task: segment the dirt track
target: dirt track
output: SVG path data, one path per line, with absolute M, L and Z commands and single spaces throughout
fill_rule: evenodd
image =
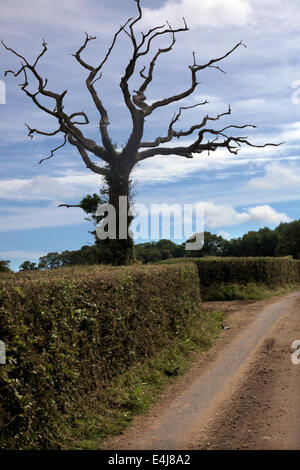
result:
M 188 374 L 172 384 L 146 416 L 136 418 L 128 431 L 108 443 L 106 448 L 115 449 L 294 449 L 300 449 L 300 366 L 292 365 L 291 358 L 293 341 L 300 338 L 300 292 L 257 302 L 232 302 L 207 304 L 206 309 L 224 308 L 228 313 L 226 323 L 231 329 L 223 331 L 215 346 L 201 356 Z

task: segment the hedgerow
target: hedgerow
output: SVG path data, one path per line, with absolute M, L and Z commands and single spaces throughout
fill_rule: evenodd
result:
M 208 287 L 216 283 L 232 283 L 245 284 L 253 282 L 258 283 L 263 283 L 272 286 L 280 286 L 290 282 L 295 282 L 298 276 L 297 269 L 297 262 L 290 258 L 260 257 L 254 258 L 247 257 L 243 258 L 221 258 L 209 259 L 203 258 L 195 262 L 197 263 L 201 286 Z
M 184 262 L 196 263 L 198 270 L 200 285 L 201 297 L 203 301 L 224 300 L 249 299 L 257 299 L 269 296 L 274 289 L 289 287 L 291 285 L 300 282 L 300 260 L 294 260 L 290 257 L 279 258 L 275 257 L 245 257 L 241 258 L 233 257 L 203 257 L 199 258 L 187 258 L 169 259 L 159 264 L 166 265 L 178 265 Z
M 300 260 L 297 260 L 295 261 L 296 265 L 296 276 L 298 281 L 300 282 Z
M 98 387 L 106 387 L 114 376 L 124 373 L 131 365 L 154 355 L 172 341 L 189 324 L 201 315 L 198 277 L 194 264 L 175 266 L 159 266 L 128 268 L 111 268 L 63 269 L 45 273 L 24 274 L 0 282 L 0 339 L 6 343 L 8 364 L 0 366 L 0 447 L 4 449 L 43 449 L 59 447 L 61 424 L 79 396 L 87 396 Z

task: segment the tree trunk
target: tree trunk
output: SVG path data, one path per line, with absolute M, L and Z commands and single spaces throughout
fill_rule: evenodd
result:
M 118 164 L 113 166 L 111 164 L 109 175 L 106 179 L 107 186 L 108 200 L 109 204 L 115 208 L 116 216 L 116 239 L 112 239 L 98 240 L 97 243 L 100 249 L 100 257 L 99 262 L 115 265 L 126 265 L 130 264 L 135 260 L 134 253 L 134 246 L 133 239 L 129 236 L 128 231 L 132 218 L 128 216 L 128 211 L 131 203 L 130 184 L 129 176 L 132 168 L 121 165 L 118 161 Z M 124 217 L 126 213 L 125 222 L 120 232 L 120 216 Z M 120 197 L 122 196 L 127 198 L 122 201 L 124 205 L 120 212 Z

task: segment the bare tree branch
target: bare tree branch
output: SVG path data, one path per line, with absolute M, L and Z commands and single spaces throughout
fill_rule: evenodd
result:
M 71 204 L 67 204 L 61 203 L 63 204 L 59 204 L 58 207 L 63 207 L 72 208 L 70 207 L 75 208 L 73 207 L 81 208 L 81 205 L 75 204 L 76 205 Z
M 201 70 L 211 67 L 216 63 L 224 59 L 233 53 L 238 47 L 242 46 L 246 47 L 241 41 L 235 45 L 235 46 L 222 56 L 218 58 L 210 60 L 210 61 L 202 65 L 197 65 L 195 61 L 195 55 L 193 52 L 194 61 L 193 65 L 189 66 L 192 76 L 192 82 L 191 86 L 187 90 L 183 92 L 161 100 L 155 102 L 147 108 L 147 110 L 145 114 L 146 116 L 152 113 L 156 109 L 163 106 L 167 106 L 169 104 L 174 102 L 179 101 L 191 95 L 194 91 L 198 85 L 196 77 L 196 73 Z
M 167 24 L 169 28 L 162 31 L 157 31 L 148 39 L 147 44 L 144 51 L 140 52 L 139 52 L 141 48 L 144 43 L 144 41 L 142 41 L 138 47 L 138 51 L 137 58 L 147 55 L 150 49 L 151 44 L 154 39 L 159 36 L 167 34 L 174 34 L 178 32 L 181 32 L 188 31 L 188 28 L 185 19 L 183 18 L 184 27 L 180 28 L 173 29 L 167 22 Z M 157 29 L 162 27 L 157 27 L 159 28 L 154 28 Z
M 203 101 L 205 102 L 198 103 L 194 105 L 184 107 L 180 107 L 179 111 L 174 116 L 169 124 L 168 133 L 166 137 L 157 137 L 154 141 L 150 142 L 141 142 L 139 146 L 139 148 L 155 147 L 161 144 L 161 143 L 165 143 L 170 141 L 175 137 L 179 138 L 181 135 L 187 135 L 193 132 L 193 130 L 197 129 L 203 125 L 198 125 L 192 126 L 192 127 L 189 131 L 183 132 L 184 131 L 177 132 L 173 130 L 173 125 L 177 122 L 181 115 L 182 110 L 185 110 L 194 108 L 203 105 L 208 104 L 207 100 Z
M 237 154 L 242 144 L 256 148 L 264 148 L 268 146 L 272 146 L 276 147 L 282 145 L 282 143 L 277 144 L 271 143 L 260 145 L 250 143 L 245 137 L 236 137 L 224 135 L 223 130 L 231 128 L 236 128 L 240 129 L 248 127 L 256 127 L 251 125 L 238 126 L 232 125 L 218 131 L 211 129 L 205 129 L 199 132 L 198 137 L 194 143 L 188 146 L 176 147 L 168 147 L 150 148 L 144 151 L 138 153 L 138 159 L 139 161 L 158 155 L 176 155 L 188 158 L 193 158 L 193 153 L 201 153 L 205 151 L 215 151 L 219 148 L 226 148 L 231 153 Z M 217 136 L 214 140 L 203 143 L 203 137 L 205 133 L 210 133 Z M 218 137 L 220 136 L 225 137 L 225 140 L 218 142 Z
M 54 155 L 55 152 L 61 148 L 66 145 L 67 141 L 67 136 L 65 133 L 64 138 L 64 140 L 62 144 L 55 148 L 56 149 L 51 150 L 50 156 L 46 158 L 41 159 L 39 162 L 40 165 L 43 161 L 51 159 Z
M 169 47 L 163 49 L 159 49 L 155 55 L 150 63 L 148 74 L 147 76 L 143 75 L 145 68 L 139 73 L 144 79 L 144 81 L 136 93 L 133 97 L 133 101 L 135 105 L 143 109 L 148 110 L 148 105 L 144 102 L 146 99 L 145 92 L 148 86 L 153 78 L 153 72 L 155 65 L 156 61 L 160 54 L 168 52 L 172 49 L 176 41 L 175 34 L 171 32 L 172 36 L 172 42 Z
M 130 33 L 127 33 L 132 41 L 133 49 L 133 53 L 131 58 L 120 81 L 120 87 L 122 91 L 125 104 L 131 114 L 133 127 L 130 137 L 124 150 L 124 154 L 127 155 L 131 153 L 135 154 L 143 135 L 144 127 L 144 119 L 148 108 L 146 104 L 143 103 L 143 84 L 140 94 L 132 98 L 130 93 L 128 84 L 129 80 L 134 73 L 137 62 L 139 58 L 148 54 L 152 42 L 156 37 L 167 34 L 172 34 L 173 38 L 175 33 L 188 30 L 185 20 L 184 21 L 184 27 L 175 29 L 171 28 L 170 26 L 162 31 L 160 30 L 165 27 L 165 25 L 156 27 L 149 30 L 146 34 L 142 33 L 142 39 L 138 44 L 133 27 L 142 19 L 142 11 L 140 5 L 140 0 L 135 0 L 138 10 L 138 16 L 129 24 Z M 158 51 L 157 57 L 156 57 L 151 61 L 148 77 L 145 76 L 144 91 L 152 79 L 152 72 L 157 58 L 162 53 Z M 136 108 L 137 105 L 141 110 L 141 111 Z
M 38 63 L 40 59 L 45 53 L 47 50 L 47 44 L 43 38 L 42 45 L 43 45 L 43 49 L 41 53 L 37 56 L 36 60 L 33 65 L 33 68 L 35 68 Z
M 73 125 L 84 125 L 89 124 L 89 120 L 85 112 L 83 111 L 79 112 L 76 112 L 69 115 L 69 119 Z M 84 122 L 74 121 L 71 121 L 74 117 L 76 117 L 77 116 L 82 116 L 84 118 Z
M 216 63 L 221 61 L 226 58 L 234 52 L 238 47 L 242 46 L 246 48 L 247 46 L 241 41 L 238 43 L 222 56 L 219 57 L 215 59 L 211 59 L 210 61 L 206 63 L 201 65 L 197 65 L 194 58 L 194 62 L 193 66 L 189 66 L 193 68 L 194 68 L 196 72 L 200 70 L 202 70 L 208 67 L 212 67 L 212 65 Z M 195 59 L 195 54 L 193 54 L 194 56 Z
M 161 31 L 157 31 L 165 27 L 165 25 L 155 27 L 149 30 L 147 34 L 142 34 L 142 40 L 138 45 L 132 26 L 142 19 L 142 14 L 139 0 L 135 0 L 138 6 L 139 13 L 137 17 L 130 25 L 130 29 L 131 33 L 129 35 L 133 45 L 133 55 L 126 68 L 120 84 L 124 96 L 125 102 L 131 113 L 134 112 L 134 108 L 130 98 L 130 94 L 128 88 L 128 82 L 135 70 L 136 63 L 139 58 L 148 54 L 152 42 L 156 37 L 167 34 L 172 34 L 172 44 L 167 48 L 159 50 L 152 60 L 150 64 L 149 72 L 147 77 L 145 76 L 145 81 L 139 89 L 138 95 L 143 93 L 152 79 L 152 74 L 155 63 L 158 57 L 161 53 L 170 51 L 175 43 L 175 33 L 189 30 L 183 17 L 184 24 L 184 28 L 173 29 L 168 23 L 168 28 Z M 144 45 L 146 43 L 145 50 L 141 50 Z M 147 41 L 145 41 L 147 37 Z
M 214 117 L 210 117 L 209 115 L 206 115 L 203 119 L 201 123 L 191 126 L 188 130 L 184 131 L 180 131 L 178 132 L 174 131 L 174 137 L 180 138 L 181 137 L 187 136 L 192 134 L 195 130 L 203 128 L 207 123 L 209 120 L 214 121 L 218 120 L 222 117 L 226 115 L 230 115 L 231 113 L 231 107 L 229 106 L 227 111 L 218 115 Z
M 91 95 L 95 105 L 99 112 L 101 117 L 100 124 L 99 126 L 103 144 L 108 154 L 113 155 L 116 159 L 117 155 L 109 136 L 107 128 L 110 123 L 109 120 L 107 111 L 102 102 L 97 92 L 94 87 L 95 82 L 101 78 L 101 72 L 97 79 L 96 77 L 109 57 L 115 45 L 118 35 L 124 30 L 126 26 L 131 20 L 131 17 L 125 24 L 121 26 L 119 30 L 115 34 L 112 43 L 107 52 L 104 58 L 98 66 L 94 67 L 88 64 L 81 58 L 81 54 L 86 47 L 89 41 L 97 39 L 96 37 L 90 36 L 85 32 L 86 37 L 84 43 L 78 50 L 75 54 L 72 54 L 76 59 L 82 66 L 90 71 L 90 73 L 86 80 L 86 84 L 87 88 Z
M 96 38 L 96 36 L 92 36 L 88 35 L 89 34 L 85 32 L 85 36 L 86 36 L 85 40 L 83 44 L 77 51 L 75 54 L 70 54 L 75 57 L 78 62 L 85 68 L 91 71 L 95 70 L 94 69 L 94 67 L 86 63 L 81 57 L 81 53 L 86 47 L 89 41 L 97 39 Z
M 135 49 L 137 46 L 137 45 L 135 37 L 133 30 L 133 26 L 142 18 L 142 10 L 140 4 L 140 0 L 134 0 L 137 4 L 138 11 L 138 15 L 137 18 L 132 21 L 129 26 L 130 30 L 130 36 L 132 40 Z
M 34 133 L 36 133 L 42 135 L 49 136 L 53 136 L 61 132 L 61 128 L 59 128 L 56 130 L 52 132 L 48 132 L 37 130 L 39 129 L 30 128 L 30 126 L 29 125 L 25 123 L 25 125 L 28 129 L 28 135 L 32 140 Z
M 2 43 L 6 50 L 11 52 L 22 60 L 20 69 L 16 72 L 8 69 L 5 74 L 11 73 L 16 77 L 23 72 L 24 76 L 24 83 L 20 84 L 21 88 L 29 98 L 33 101 L 36 106 L 48 114 L 57 119 L 60 125 L 59 130 L 64 134 L 71 134 L 78 142 L 82 146 L 99 157 L 107 161 L 107 153 L 92 140 L 85 138 L 81 131 L 75 125 L 84 125 L 89 123 L 88 117 L 83 111 L 74 113 L 67 115 L 64 110 L 63 100 L 68 90 L 66 90 L 60 94 L 46 89 L 47 83 L 47 79 L 44 80 L 37 70 L 36 67 L 40 59 L 47 52 L 47 43 L 43 39 L 43 49 L 32 66 L 27 59 L 18 53 L 13 49 L 8 47 L 2 39 Z M 34 93 L 30 92 L 27 88 L 29 86 L 28 75 L 27 71 L 29 71 L 37 81 L 38 87 L 37 91 Z M 54 109 L 47 107 L 38 100 L 38 95 L 40 95 L 54 100 L 55 105 Z M 54 135 L 58 133 L 46 133 L 42 131 L 34 130 L 29 128 L 29 135 L 32 139 L 34 133 L 45 135 Z M 77 116 L 82 116 L 85 120 L 82 122 L 77 121 L 72 122 L 72 119 Z M 52 151 L 50 156 L 46 159 L 53 157 Z
M 107 175 L 107 169 L 99 167 L 94 163 L 91 161 L 87 153 L 85 148 L 77 141 L 79 140 L 73 139 L 73 138 L 71 134 L 68 135 L 68 140 L 70 144 L 71 144 L 77 148 L 87 168 L 88 168 L 95 173 L 102 175 Z

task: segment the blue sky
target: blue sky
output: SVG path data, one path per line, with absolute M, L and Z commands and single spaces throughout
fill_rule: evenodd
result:
M 177 128 L 184 128 L 201 121 L 205 114 L 216 115 L 225 111 L 231 105 L 232 113 L 214 125 L 217 129 L 230 124 L 255 124 L 257 128 L 246 132 L 253 143 L 286 142 L 281 146 L 262 149 L 244 148 L 236 157 L 222 149 L 209 155 L 203 153 L 190 160 L 175 156 L 158 156 L 144 161 L 134 170 L 135 202 L 149 205 L 162 203 L 201 204 L 206 214 L 205 229 L 231 238 L 267 225 L 272 228 L 282 222 L 299 219 L 300 179 L 300 108 L 298 92 L 300 76 L 300 2 L 287 0 L 144 0 L 144 27 L 148 28 L 168 20 L 174 27 L 180 26 L 184 15 L 190 30 L 177 35 L 177 41 L 173 50 L 158 60 L 153 81 L 146 96 L 150 101 L 183 91 L 190 82 L 189 68 L 194 50 L 199 62 L 222 55 L 241 39 L 248 48 L 240 48 L 221 63 L 226 75 L 212 68 L 198 74 L 200 84 L 183 105 L 192 105 L 207 98 L 209 105 L 185 111 Z M 6 69 L 18 69 L 18 58 L 0 48 L 1 78 L 6 84 L 6 104 L 0 104 L 0 257 L 11 260 L 14 269 L 25 259 L 36 260 L 47 252 L 78 248 L 94 241 L 88 232 L 91 228 L 80 209 L 57 208 L 58 203 L 77 203 L 85 194 L 99 191 L 101 183 L 99 177 L 86 169 L 75 149 L 67 145 L 51 159 L 39 165 L 39 159 L 49 156 L 50 150 L 62 142 L 62 137 L 35 136 L 33 140 L 28 139 L 24 123 L 45 130 L 55 130 L 55 124 L 29 101 L 18 86 L 22 79 L 2 75 Z M 48 51 L 41 61 L 39 71 L 48 78 L 48 88 L 59 91 L 68 90 L 65 100 L 67 112 L 86 110 L 91 122 L 85 133 L 100 142 L 97 130 L 98 117 L 84 84 L 86 73 L 71 55 L 82 45 L 85 31 L 98 37 L 88 47 L 85 58 L 95 64 L 104 56 L 114 33 L 124 21 L 136 13 L 134 0 L 53 0 L 11 0 L 1 2 L 0 32 L 5 42 L 32 61 L 41 50 L 42 37 L 48 42 Z M 131 126 L 130 117 L 123 103 L 118 83 L 131 52 L 130 39 L 124 33 L 104 68 L 102 79 L 97 82 L 97 89 L 110 114 L 110 131 L 113 141 L 121 145 L 127 141 Z M 166 134 L 168 125 L 179 104 L 175 104 L 154 113 L 146 122 L 145 139 Z M 132 91 L 139 82 L 138 77 L 129 83 Z M 158 41 L 152 52 L 161 45 Z

